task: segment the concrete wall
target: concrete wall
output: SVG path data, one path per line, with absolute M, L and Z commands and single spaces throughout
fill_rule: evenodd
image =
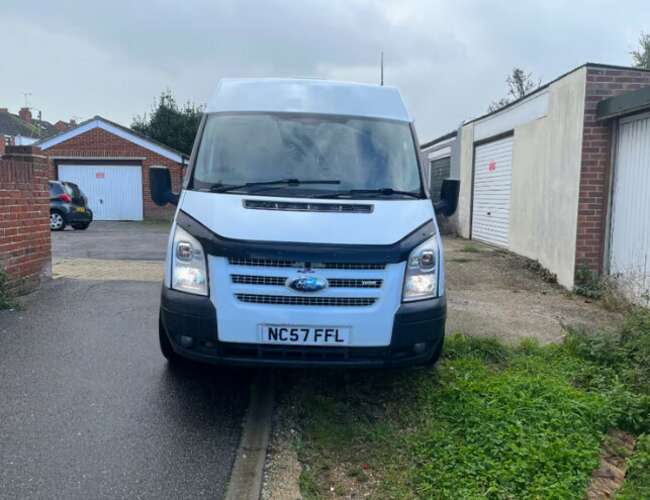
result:
M 580 68 L 553 83 L 546 89 L 501 112 L 465 125 L 461 137 L 461 187 L 458 216 L 460 236 L 470 237 L 473 151 L 475 141 L 486 139 L 482 131 L 491 130 L 495 135 L 514 129 L 512 196 L 511 201 L 510 250 L 539 262 L 558 276 L 559 283 L 569 288 L 573 286 L 575 266 L 575 248 L 585 94 L 586 68 Z M 478 129 L 480 137 L 475 136 Z
M 513 155 L 513 178 L 510 235 L 510 249 L 514 252 L 539 261 L 545 267 L 557 275 L 559 283 L 571 289 L 574 283 L 578 201 L 580 177 L 586 70 L 583 68 L 550 85 L 548 116 L 515 128 L 515 135 Z
M 469 123 L 462 128 L 460 144 L 460 188 L 457 215 L 458 233 L 461 237 L 470 238 L 471 212 L 472 184 L 474 141 L 474 123 Z

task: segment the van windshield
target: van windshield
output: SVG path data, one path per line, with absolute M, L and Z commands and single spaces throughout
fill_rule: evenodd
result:
M 284 113 L 244 113 L 240 114 L 215 114 L 208 116 L 201 139 L 191 185 L 195 189 L 233 188 L 228 191 L 288 196 L 324 196 L 364 190 L 365 194 L 358 194 L 353 197 L 372 197 L 368 191 L 381 190 L 376 196 L 394 195 L 399 198 L 408 195 L 423 196 L 416 154 L 415 142 L 408 123 L 368 118 Z M 249 183 L 262 183 L 280 180 L 287 179 L 306 181 L 271 185 L 242 186 Z

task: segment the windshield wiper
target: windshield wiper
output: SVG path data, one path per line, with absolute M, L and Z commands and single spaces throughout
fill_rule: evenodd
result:
M 376 189 L 354 189 L 323 194 L 316 195 L 315 198 L 329 198 L 348 197 L 352 197 L 355 195 L 379 195 L 384 196 L 401 195 L 420 199 L 423 196 L 419 193 L 408 191 L 396 190 L 392 188 L 380 188 Z
M 250 182 L 237 185 L 225 185 L 220 183 L 210 186 L 209 191 L 217 193 L 223 193 L 246 188 L 260 186 L 268 186 L 281 185 L 294 186 L 310 184 L 340 184 L 341 180 L 304 180 L 292 178 L 288 179 L 282 179 L 271 181 Z

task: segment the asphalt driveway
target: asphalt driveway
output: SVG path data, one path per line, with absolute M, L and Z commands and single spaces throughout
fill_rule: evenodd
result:
M 52 246 L 53 258 L 76 258 L 122 260 L 164 260 L 170 225 L 163 223 L 123 222 L 103 221 L 95 221 L 85 230 L 74 230 L 70 228 L 60 232 L 52 232 Z
M 199 366 L 171 369 L 160 355 L 157 343 L 157 315 L 161 281 L 152 279 L 135 281 L 118 276 L 111 280 L 94 280 L 64 277 L 56 279 L 24 299 L 24 311 L 0 311 L 0 499 L 62 498 L 221 498 L 224 494 L 240 436 L 240 425 L 248 401 L 250 373 L 244 370 L 224 370 Z M 121 232 L 113 227 L 110 238 L 93 231 L 60 233 L 55 236 L 56 253 L 74 266 L 75 257 L 61 256 L 64 248 L 76 247 L 71 252 L 102 252 L 94 255 L 125 255 L 131 241 L 138 239 L 137 226 Z M 166 234 L 142 224 L 148 234 L 135 246 L 134 259 L 160 255 L 157 241 L 166 241 Z M 104 261 L 117 270 L 126 260 Z M 77 247 L 63 239 L 69 237 L 83 243 Z M 97 241 L 113 242 L 102 249 Z

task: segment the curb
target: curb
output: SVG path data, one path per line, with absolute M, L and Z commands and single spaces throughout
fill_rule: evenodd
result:
M 242 432 L 242 437 L 236 455 L 225 498 L 227 500 L 260 500 L 263 481 L 263 472 L 271 428 L 274 399 L 274 388 L 273 371 L 259 370 L 254 375 L 254 379 L 250 391 L 250 400 Z

